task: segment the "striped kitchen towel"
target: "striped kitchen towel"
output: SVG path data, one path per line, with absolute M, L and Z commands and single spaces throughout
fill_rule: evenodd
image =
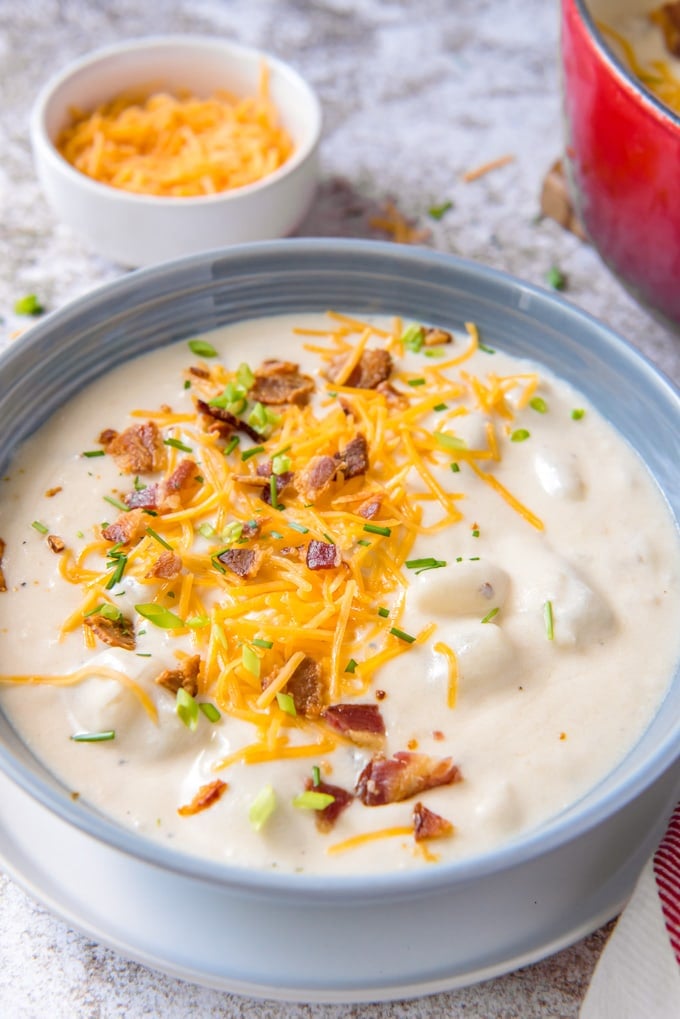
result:
M 630 901 L 623 911 L 598 963 L 580 1013 L 580 1019 L 680 1019 L 680 803 L 671 818 L 666 834 L 653 857 L 645 867 Z

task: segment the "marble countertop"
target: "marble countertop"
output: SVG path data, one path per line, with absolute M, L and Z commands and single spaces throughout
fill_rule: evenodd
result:
M 499 0 L 429 0 L 427 6 L 411 0 L 170 0 L 158 6 L 123 0 L 91 4 L 84 0 L 29 0 L 21 5 L 0 1 L 0 78 L 3 92 L 0 131 L 0 347 L 18 341 L 27 321 L 14 314 L 15 299 L 33 292 L 50 311 L 125 271 L 97 256 L 50 213 L 35 178 L 28 139 L 28 110 L 42 82 L 66 62 L 96 47 L 123 38 L 169 32 L 220 34 L 272 51 L 294 64 L 318 91 L 324 111 L 321 191 L 299 234 L 310 235 L 383 236 L 369 222 L 391 199 L 434 248 L 472 258 L 545 286 L 550 268 L 557 265 L 567 278 L 566 297 L 614 327 L 676 380 L 680 378 L 680 343 L 626 294 L 588 245 L 538 214 L 542 179 L 562 148 L 558 60 L 558 4 L 535 0 L 514 4 Z M 543 962 L 485 984 L 414 1001 L 362 1006 L 290 1005 L 253 1001 L 190 985 L 143 968 L 75 932 L 26 895 L 13 881 L 0 873 L 0 1014 L 7 1019 L 164 1015 L 168 1019 L 190 1015 L 252 1019 L 348 1019 L 359 1015 L 374 1019 L 433 1019 L 440 1016 L 507 1019 L 574 1018 L 608 933 L 607 927 Z M 508 153 L 515 157 L 507 165 L 470 184 L 462 182 L 463 171 Z M 447 200 L 453 204 L 439 221 L 428 216 L 428 209 Z

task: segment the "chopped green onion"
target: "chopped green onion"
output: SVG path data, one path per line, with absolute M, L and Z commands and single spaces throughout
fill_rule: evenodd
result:
M 133 484 L 134 490 L 139 492 L 140 491 L 145 490 L 147 486 L 141 482 L 139 476 L 135 476 Z
M 255 446 L 242 452 L 241 455 L 241 460 L 244 462 L 251 458 L 251 457 L 260 453 L 264 451 L 264 446 L 260 445 L 261 446 Z
M 292 448 L 292 443 L 290 443 L 283 447 L 282 447 L 273 454 L 274 458 L 281 456 L 289 452 Z
M 32 522 L 31 526 L 37 531 L 42 534 L 49 534 L 49 528 L 37 520 Z
M 109 603 L 102 603 L 85 614 L 84 619 L 92 615 L 100 615 L 112 621 L 117 621 L 123 618 L 123 613 L 118 607 Z
M 201 536 L 207 539 L 214 537 L 216 532 L 214 526 L 207 522 L 202 522 L 197 529 Z
M 238 368 L 236 373 L 237 383 L 247 392 L 253 385 L 255 381 L 255 377 L 251 369 L 247 363 L 241 363 Z
M 195 616 L 187 618 L 185 622 L 186 626 L 192 629 L 201 629 L 210 624 L 210 618 L 207 616 L 200 615 L 202 616 Z
M 291 464 L 290 457 L 280 454 L 273 456 L 272 465 L 272 470 L 273 474 L 278 476 L 290 470 Z
M 171 545 L 154 530 L 150 527 L 146 527 L 146 534 L 150 536 L 165 548 L 169 550 L 173 551 L 173 546 Z
M 163 440 L 164 444 L 171 447 L 175 448 L 181 451 L 189 453 L 193 452 L 192 448 L 181 441 L 181 440 L 173 438 L 168 438 Z
M 524 428 L 520 428 L 516 429 L 511 433 L 510 438 L 512 442 L 522 442 L 526 440 L 530 437 L 530 431 Z
M 478 342 L 478 349 L 481 351 L 492 355 L 496 353 L 496 350 L 481 342 Z
M 407 384 L 412 387 L 418 387 L 426 384 L 426 379 L 422 377 L 417 378 L 409 379 Z
M 226 570 L 223 564 L 219 560 L 218 555 L 222 553 L 217 553 L 211 556 L 211 561 L 213 565 L 216 570 L 224 575 L 226 574 Z M 227 551 L 225 549 L 221 551 Z
M 453 462 L 450 464 L 450 468 L 453 473 L 457 473 L 460 472 L 460 468 L 458 463 L 457 462 Z
M 571 415 L 572 420 L 581 420 L 585 414 L 585 410 L 581 408 L 577 408 L 572 410 Z
M 353 674 L 356 670 L 358 663 L 351 657 L 345 668 L 345 673 Z
M 192 731 L 196 730 L 198 724 L 199 708 L 198 703 L 190 693 L 181 686 L 177 689 L 176 698 L 176 713 L 185 726 Z
M 240 442 L 240 437 L 236 435 L 233 435 L 225 447 L 224 451 L 224 455 L 226 456 L 230 455 L 239 444 Z
M 189 379 L 185 379 L 183 387 L 186 391 L 187 390 L 191 388 L 191 382 Z
M 102 450 L 93 450 L 83 451 L 82 456 L 88 458 L 93 458 L 105 456 L 105 452 L 102 448 Z
M 115 739 L 115 730 L 104 730 L 106 731 L 92 732 L 78 732 L 70 736 L 70 739 L 76 742 L 101 742 L 110 741 Z
M 136 612 L 160 628 L 167 629 L 175 629 L 182 628 L 186 625 L 181 618 L 169 610 L 155 603 L 143 603 L 134 606 Z
M 320 768 L 315 764 L 312 768 L 312 782 L 315 787 L 320 785 L 321 781 Z
M 553 288 L 560 291 L 566 289 L 567 283 L 566 275 L 555 265 L 553 265 L 546 275 L 546 279 L 549 285 Z
M 454 449 L 458 450 L 466 448 L 465 440 L 459 437 L 438 431 L 433 433 L 436 442 L 445 449 Z
M 297 715 L 294 699 L 292 695 L 283 691 L 279 691 L 276 695 L 277 702 L 282 711 L 289 715 L 293 716 Z
M 363 547 L 369 547 L 371 546 L 371 542 L 369 540 L 365 539 L 358 539 L 357 541 L 357 545 L 359 545 Z
M 29 294 L 17 300 L 14 305 L 14 312 L 19 315 L 36 316 L 41 315 L 45 309 L 35 294 Z
M 266 426 L 267 421 L 265 405 L 260 402 L 255 402 L 248 418 L 248 423 L 253 427 L 260 431 Z
M 204 715 L 211 723 L 215 723 L 220 720 L 221 714 L 215 705 L 210 702 L 199 702 L 198 707 Z
M 536 396 L 529 401 L 529 406 L 536 411 L 543 414 L 547 412 L 548 406 L 545 400 L 541 396 Z
M 431 218 L 438 221 L 442 219 L 446 212 L 452 208 L 453 202 L 447 199 L 440 203 L 434 205 L 429 208 L 428 213 Z
M 388 609 L 382 606 L 378 608 L 377 613 L 380 617 L 384 618 L 388 618 L 390 613 Z
M 471 532 L 472 537 L 477 538 L 479 537 L 480 533 L 480 532 L 479 528 L 473 528 Z
M 544 604 L 544 618 L 546 633 L 548 640 L 554 640 L 554 626 L 552 602 L 548 599 Z
M 105 495 L 103 498 L 104 500 L 116 508 L 124 512 L 128 512 L 129 508 L 126 504 L 112 496 Z
M 424 355 L 429 358 L 443 358 L 445 355 L 445 350 L 439 346 L 429 347 L 424 350 Z
M 191 351 L 198 356 L 208 358 L 217 357 L 217 352 L 210 342 L 198 339 L 193 339 L 187 342 Z
M 366 532 L 381 535 L 387 537 L 391 536 L 391 528 L 386 526 L 376 525 L 368 523 L 363 525 L 363 530 Z
M 323 537 L 324 537 L 329 544 L 336 544 L 336 540 L 330 535 L 326 532 L 322 532 Z
M 233 521 L 223 530 L 221 537 L 226 542 L 235 542 L 240 539 L 243 531 L 243 523 L 239 521 Z
M 389 632 L 394 636 L 408 643 L 413 643 L 416 639 L 415 637 L 401 630 L 396 627 L 392 627 Z
M 265 649 L 270 649 L 274 646 L 272 641 L 260 638 L 255 638 L 250 642 L 255 646 Z
M 446 403 L 437 403 L 433 408 L 433 410 L 439 412 L 444 411 L 448 408 Z
M 271 530 L 273 531 L 269 532 L 271 537 L 279 540 L 284 538 L 283 534 L 275 530 Z
M 292 521 L 288 521 L 288 526 L 292 529 L 299 533 L 303 534 L 307 534 L 310 529 L 303 525 L 291 520 Z
M 479 561 L 480 559 L 479 555 L 474 557 L 469 557 L 469 560 L 467 561 Z
M 269 784 L 263 787 L 256 795 L 249 809 L 249 820 L 252 827 L 258 833 L 273 813 L 276 807 L 276 796 L 272 786 Z
M 429 570 L 444 567 L 448 564 L 443 560 L 438 560 L 432 557 L 426 557 L 424 558 L 409 560 L 405 562 L 405 566 L 409 569 L 415 570 L 417 574 Z
M 481 621 L 481 623 L 488 623 L 499 613 L 500 609 L 499 607 L 495 607 L 488 612 Z
M 136 656 L 139 657 L 152 657 L 152 654 L 149 652 L 136 652 Z
M 409 350 L 416 353 L 419 353 L 424 343 L 425 336 L 425 332 L 422 325 L 412 324 L 402 335 L 401 340 L 402 344 Z
M 283 504 L 278 501 L 278 491 L 276 475 L 272 474 L 270 478 L 269 488 L 270 486 L 270 499 L 273 510 L 279 510 L 284 508 Z
M 260 675 L 260 659 L 249 645 L 244 644 L 242 650 L 242 664 L 245 669 L 258 679 Z
M 297 795 L 292 801 L 293 806 L 299 809 L 315 810 L 319 811 L 323 810 L 335 801 L 335 797 L 333 795 L 312 790 L 309 790 Z

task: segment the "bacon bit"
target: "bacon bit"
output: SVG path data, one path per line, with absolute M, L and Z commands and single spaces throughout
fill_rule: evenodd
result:
M 256 576 L 262 565 L 265 554 L 263 550 L 258 548 L 232 548 L 226 550 L 218 555 L 217 559 L 233 573 L 242 578 L 250 578 Z
M 297 713 L 308 718 L 316 718 L 321 714 L 323 707 L 323 689 L 321 665 L 309 656 L 305 656 L 287 681 L 285 689 L 293 698 L 294 705 Z M 276 670 L 262 680 L 262 690 L 266 689 L 276 678 L 279 670 Z
M 389 382 L 385 381 L 378 384 L 376 388 L 376 392 L 380 393 L 385 399 L 388 406 L 397 409 L 403 409 L 409 406 L 409 401 L 407 396 L 397 391 Z
M 126 545 L 136 544 L 146 533 L 147 519 L 142 508 L 136 508 L 120 514 L 114 522 L 102 530 L 102 538 L 115 544 L 120 543 Z
M 432 734 L 433 739 L 437 741 L 444 741 L 445 737 L 444 733 L 440 730 L 434 730 Z
M 62 491 L 62 486 L 56 486 L 49 489 L 45 491 L 45 497 L 50 498 L 54 497 L 57 494 Z
M 178 808 L 177 813 L 182 816 L 189 816 L 194 815 L 208 808 L 220 799 L 223 794 L 228 788 L 228 784 L 219 779 L 213 781 L 200 787 L 197 793 L 189 804 Z
M 93 631 L 96 637 L 109 646 L 122 648 L 126 650 L 134 650 L 136 643 L 132 622 L 127 618 L 123 616 L 118 619 L 113 620 L 99 614 L 94 614 L 85 617 L 83 621 L 86 626 Z
M 304 545 L 298 545 L 296 546 L 284 546 L 278 549 L 278 554 L 279 554 L 291 559 L 301 559 L 303 556 Z
M 366 746 L 377 750 L 385 744 L 385 727 L 384 720 L 377 705 L 365 703 L 341 703 L 326 707 L 321 714 L 331 728 L 343 735 L 359 746 Z
M 453 338 L 451 333 L 438 327 L 427 327 L 424 331 L 424 345 L 429 347 L 447 344 L 453 342 Z
M 364 389 L 376 389 L 389 378 L 392 368 L 392 358 L 390 352 L 382 348 L 373 348 L 364 350 L 357 365 L 353 368 L 349 376 L 344 383 L 348 387 Z M 332 382 L 338 377 L 347 361 L 346 354 L 332 361 L 328 371 L 328 377 Z
M 385 699 L 387 695 L 385 690 L 379 689 L 375 691 L 375 696 L 377 700 L 381 701 Z
M 242 524 L 241 538 L 249 539 L 258 537 L 261 531 L 262 521 L 257 519 L 253 519 Z
M 464 173 L 461 178 L 466 183 L 472 182 L 480 178 L 490 172 L 505 166 L 514 161 L 515 157 L 510 153 L 492 160 L 484 163 L 479 166 L 469 170 Z
M 4 540 L 0 538 L 0 592 L 4 592 L 7 590 L 6 581 L 4 574 L 2 562 L 6 548 L 6 544 Z
M 313 456 L 306 466 L 295 474 L 294 483 L 296 489 L 306 502 L 315 502 L 329 487 L 337 471 L 338 463 L 333 457 L 325 455 Z
M 123 500 L 130 509 L 136 509 L 134 508 L 157 510 L 158 489 L 159 485 L 155 483 L 139 490 L 135 490 L 123 496 Z
M 305 783 L 306 790 L 311 790 L 333 796 L 335 800 L 322 810 L 314 811 L 317 829 L 324 834 L 331 831 L 340 815 L 352 802 L 354 798 L 352 793 L 340 787 L 322 781 L 315 785 L 311 779 L 307 779 Z
M 158 485 L 157 509 L 160 513 L 175 512 L 186 506 L 200 488 L 202 483 L 200 479 L 198 466 L 191 458 L 181 460 L 171 475 Z
M 312 539 L 307 547 L 306 560 L 307 567 L 311 570 L 318 570 L 335 568 L 340 565 L 341 557 L 338 549 L 336 545 L 320 541 L 316 539 Z
M 216 432 L 223 438 L 227 438 L 235 431 L 242 432 L 258 444 L 261 440 L 262 436 L 246 422 L 238 418 L 224 408 L 213 406 L 203 400 L 197 399 L 196 404 L 197 408 L 209 421 L 206 430 Z
M 416 802 L 413 811 L 413 817 L 414 837 L 416 842 L 450 836 L 455 831 L 452 823 L 420 802 Z
M 356 513 L 366 519 L 372 519 L 377 515 L 381 508 L 382 502 L 382 497 L 380 496 L 374 495 L 365 500 L 357 509 Z
M 113 457 L 122 472 L 137 474 L 158 471 L 164 468 L 166 461 L 166 453 L 160 430 L 152 420 L 146 423 L 132 425 L 109 441 L 104 443 L 106 452 Z M 103 436 L 107 433 L 101 433 L 100 442 Z
M 650 20 L 661 28 L 668 53 L 676 57 L 680 57 L 680 2 L 662 4 L 659 8 L 651 11 L 649 15 Z
M 119 433 L 113 429 L 104 429 L 100 434 L 97 440 L 98 443 L 106 447 L 115 439 L 116 439 Z
M 407 746 L 409 750 L 416 750 L 418 747 L 418 743 L 417 739 L 413 738 L 409 740 L 408 739 Z
M 268 359 L 254 372 L 255 380 L 248 394 L 250 398 L 261 403 L 271 405 L 278 405 L 290 403 L 301 405 L 306 403 L 310 394 L 315 388 L 314 379 L 300 372 L 298 365 L 292 362 Z
M 155 683 L 163 687 L 173 694 L 181 687 L 194 698 L 198 692 L 198 682 L 201 660 L 198 654 L 185 659 L 176 669 L 166 669 L 155 679 Z
M 65 550 L 65 542 L 58 536 L 50 534 L 46 539 L 48 546 L 52 552 L 59 554 Z
M 145 575 L 147 579 L 155 578 L 167 580 L 175 580 L 180 575 L 183 565 L 181 557 L 174 551 L 168 550 L 162 552 L 154 564 L 150 572 Z
M 210 379 L 210 371 L 206 369 L 199 366 L 191 366 L 188 368 L 188 372 L 196 377 L 203 379 Z
M 369 220 L 369 224 L 372 228 L 384 231 L 390 235 L 392 240 L 398 243 L 417 244 L 427 240 L 430 236 L 430 231 L 416 228 L 413 222 L 406 219 L 391 199 L 385 203 L 381 216 L 373 217 Z
M 345 448 L 339 451 L 335 456 L 346 480 L 365 474 L 369 467 L 368 444 L 363 434 L 359 434 L 350 441 Z
M 381 754 L 376 754 L 361 772 L 357 781 L 356 794 L 367 807 L 405 800 L 428 789 L 461 781 L 462 777 L 460 770 L 450 757 L 437 759 L 421 753 L 397 752 L 389 760 Z

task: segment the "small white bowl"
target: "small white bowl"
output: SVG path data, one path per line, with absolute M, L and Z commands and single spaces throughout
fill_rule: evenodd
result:
M 30 129 L 36 169 L 47 199 L 60 219 L 86 240 L 97 253 L 132 268 L 237 243 L 278 238 L 290 233 L 302 219 L 314 196 L 318 175 L 318 149 L 321 130 L 321 109 L 316 95 L 298 73 L 274 56 L 226 40 L 195 36 L 178 35 L 145 38 L 121 43 L 97 51 L 67 66 L 44 86 L 33 107 Z M 97 182 L 74 168 L 57 151 L 54 140 L 70 121 L 72 107 L 88 111 L 129 90 L 186 90 L 204 98 L 220 88 L 241 96 L 256 94 L 262 62 L 268 65 L 270 95 L 296 148 L 284 165 L 257 183 L 213 195 L 196 197 L 161 197 L 132 193 Z

